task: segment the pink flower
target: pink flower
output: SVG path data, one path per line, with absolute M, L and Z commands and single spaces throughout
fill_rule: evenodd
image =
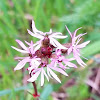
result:
M 32 66 L 37 67 L 39 66 L 41 62 L 40 63 L 40 58 L 38 58 L 35 56 L 34 55 L 33 44 L 32 40 L 31 43 L 26 42 L 29 46 L 30 47 L 26 47 L 22 41 L 18 40 L 15 41 L 25 50 L 23 50 L 19 49 L 13 46 L 11 46 L 12 48 L 22 53 L 27 53 L 31 56 L 25 57 L 16 57 L 16 59 L 19 59 L 19 63 L 17 65 L 14 69 L 15 70 L 19 70 L 23 68 L 26 64 L 27 63 L 28 63 Z M 21 61 L 20 62 L 20 60 L 21 60 Z
M 26 81 L 32 82 L 36 81 L 40 74 L 41 74 L 41 86 L 43 86 L 44 82 L 44 75 L 46 77 L 49 82 L 49 79 L 43 67 L 35 69 L 33 69 L 33 71 L 31 73 L 31 78 Z M 31 65 L 31 67 L 32 67 L 32 66 Z
M 52 64 L 53 62 L 55 66 L 60 65 L 57 67 L 60 67 L 65 70 L 65 69 L 69 69 L 69 67 L 77 68 L 77 66 L 70 61 L 72 61 L 76 59 L 74 58 L 66 58 L 62 55 L 61 54 L 61 50 L 59 49 L 60 50 L 56 50 L 56 58 L 54 59 L 52 59 Z M 67 66 L 68 66 L 68 67 L 67 68 Z
M 44 75 L 46 77 L 49 82 L 49 78 L 53 78 L 55 79 L 60 83 L 62 82 L 60 80 L 57 76 L 52 70 L 54 70 L 61 73 L 62 74 L 66 76 L 68 76 L 64 70 L 60 68 L 56 67 L 55 68 L 53 63 L 51 63 L 46 66 L 48 67 L 44 67 L 38 68 L 33 70 L 31 74 L 32 77 L 29 79 L 28 80 L 29 82 L 33 82 L 36 81 L 40 74 L 41 74 L 41 86 L 43 86 L 44 82 Z M 47 69 L 47 74 L 46 72 Z
M 67 38 L 67 36 L 62 36 L 62 33 L 59 32 L 52 32 L 52 29 L 51 28 L 49 32 L 43 32 L 36 29 L 34 21 L 32 21 L 32 30 L 33 30 L 33 32 L 30 31 L 30 30 L 27 30 L 29 34 L 32 36 L 35 37 L 41 40 L 35 43 L 36 44 L 35 51 L 38 50 L 41 47 L 41 41 L 45 39 L 46 36 L 50 40 L 50 44 L 53 45 L 55 47 L 60 49 L 68 49 L 59 43 L 56 39 L 64 39 L 64 38 Z M 55 38 L 57 38 L 55 39 Z
M 81 44 L 78 43 L 80 42 L 82 38 L 81 37 L 87 33 L 81 34 L 80 34 L 76 36 L 77 31 L 80 29 L 82 28 L 80 28 L 76 29 L 73 34 L 69 31 L 68 27 L 66 25 L 66 28 L 71 37 L 71 45 L 68 49 L 68 56 L 72 51 L 73 53 L 73 55 L 76 60 L 78 63 L 80 65 L 84 67 L 86 65 L 82 60 L 80 57 L 81 56 L 80 51 L 80 49 L 84 48 L 90 41 L 85 42 Z
M 26 63 L 30 61 L 30 57 L 23 57 L 21 61 L 19 61 L 19 62 L 15 68 L 14 67 L 14 71 L 22 69 L 26 64 Z
M 23 50 L 17 48 L 13 46 L 11 46 L 11 47 L 19 52 L 24 53 L 29 53 L 28 47 L 26 47 L 22 41 L 18 40 L 15 41 L 21 46 Z
M 31 74 L 31 78 L 29 79 L 28 80 L 28 81 L 33 82 L 36 80 L 37 80 L 38 77 L 41 73 L 41 86 L 43 86 L 44 82 L 44 76 L 46 77 L 49 82 L 49 78 L 53 78 L 57 80 L 57 81 L 61 83 L 60 79 L 57 77 L 57 75 L 51 70 L 54 70 L 61 73 L 62 74 L 66 76 L 68 76 L 64 70 L 60 68 L 56 67 L 58 66 L 54 67 L 54 63 L 53 65 L 52 60 L 50 64 L 46 64 L 45 62 L 41 61 L 41 59 L 36 57 L 34 53 L 35 53 L 34 50 L 34 45 L 36 44 L 33 44 L 32 40 L 31 43 L 30 43 L 26 41 L 25 40 L 26 44 L 30 47 L 26 47 L 23 42 L 19 41 L 21 40 L 16 40 L 18 44 L 22 47 L 22 49 L 18 49 L 18 48 L 12 46 L 12 48 L 22 53 L 27 53 L 30 55 L 27 57 L 17 57 L 15 58 L 19 60 L 19 62 L 15 68 L 13 69 L 15 70 L 19 70 L 23 68 L 26 64 L 27 63 L 29 63 L 29 67 L 28 68 L 29 74 Z M 42 66 L 41 63 L 44 63 Z M 47 71 L 47 72 L 45 71 L 46 69 Z
M 66 76 L 68 76 L 68 74 L 64 71 L 67 69 L 72 68 L 70 67 L 77 68 L 77 66 L 71 61 L 75 60 L 82 66 L 86 65 L 82 60 L 81 58 L 80 49 L 84 48 L 90 41 L 85 42 L 81 44 L 79 44 L 82 38 L 81 37 L 87 33 L 81 34 L 77 36 L 76 35 L 77 31 L 81 28 L 79 28 L 72 34 L 66 26 L 66 28 L 69 33 L 71 37 L 71 43 L 68 44 L 72 44 L 67 48 L 65 47 L 56 40 L 57 39 L 63 39 L 67 38 L 67 36 L 63 36 L 62 33 L 58 32 L 52 32 L 51 28 L 49 32 L 43 32 L 36 29 L 34 21 L 32 21 L 32 28 L 33 32 L 32 32 L 29 30 L 28 29 L 28 33 L 34 37 L 38 38 L 40 40 L 33 44 L 32 40 L 31 43 L 30 43 L 26 41 L 24 42 L 28 45 L 26 47 L 23 42 L 19 40 L 16 40 L 16 42 L 20 45 L 22 49 L 17 48 L 13 46 L 11 47 L 14 49 L 18 51 L 19 52 L 24 53 L 29 55 L 26 57 L 17 57 L 15 58 L 19 60 L 19 62 L 15 68 L 13 69 L 15 70 L 19 70 L 23 68 L 28 62 L 29 66 L 27 69 L 30 75 L 30 79 L 28 79 L 28 81 L 34 83 L 40 75 L 41 77 L 41 86 L 43 86 L 45 77 L 49 81 L 50 78 L 54 78 L 56 80 L 60 83 L 61 83 L 60 79 L 58 77 L 54 72 L 55 71 L 60 73 Z M 62 50 L 66 52 L 68 51 L 67 57 L 72 51 L 74 57 L 70 58 L 67 58 L 63 55 Z M 37 91 L 36 94 L 34 95 L 37 95 Z

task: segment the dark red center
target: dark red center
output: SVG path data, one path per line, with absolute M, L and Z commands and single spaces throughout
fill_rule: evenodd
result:
M 46 56 L 50 57 L 52 53 L 53 49 L 52 48 L 48 46 L 49 47 L 42 47 L 41 49 L 41 53 L 44 55 L 42 56 Z

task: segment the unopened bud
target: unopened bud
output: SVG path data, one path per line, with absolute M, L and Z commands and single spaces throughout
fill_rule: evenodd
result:
M 48 37 L 47 36 L 42 40 L 44 41 L 42 41 L 44 46 L 49 46 L 50 45 L 50 41 Z

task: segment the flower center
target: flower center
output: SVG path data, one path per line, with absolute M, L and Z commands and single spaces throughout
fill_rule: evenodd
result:
M 49 47 L 42 47 L 41 49 L 41 53 L 44 55 L 42 56 L 47 56 L 49 59 L 51 55 L 53 50 L 52 48 L 48 46 Z

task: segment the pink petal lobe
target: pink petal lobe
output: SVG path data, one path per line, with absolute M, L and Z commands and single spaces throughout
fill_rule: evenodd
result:
M 14 71 L 17 70 L 19 70 L 23 68 L 28 61 L 29 63 L 29 57 L 27 57 L 25 58 L 19 62 L 15 68 L 14 67 Z
M 78 55 L 74 54 L 75 60 L 76 58 L 77 63 L 83 67 L 86 66 L 86 65 Z
M 39 71 L 32 75 L 32 77 L 26 81 L 33 82 L 36 80 L 37 80 L 38 77 L 41 71 L 40 69 Z
M 38 30 L 35 25 L 35 23 L 33 19 L 32 22 L 32 29 L 35 34 L 39 33 L 39 34 L 43 35 L 43 32 Z
M 67 64 L 70 68 L 71 67 L 77 68 L 78 67 L 74 64 L 70 62 L 67 62 Z
M 71 37 L 72 39 L 72 34 L 69 30 L 67 26 L 65 26 L 67 30 Z
M 24 53 L 30 53 L 28 51 L 22 50 L 17 48 L 13 46 L 11 46 L 12 48 L 19 52 Z
M 43 86 L 44 82 L 44 74 L 43 69 L 42 67 L 41 74 L 41 86 Z
M 73 48 L 72 49 L 72 45 L 69 49 L 68 47 L 68 55 L 71 53 Z
M 45 38 L 41 35 L 32 33 L 31 31 L 27 29 L 28 32 L 31 36 L 41 39 Z
M 27 50 L 27 48 L 22 41 L 21 41 L 17 39 L 16 38 L 16 42 L 24 49 Z
M 65 71 L 60 68 L 54 67 L 49 67 L 52 69 L 56 71 L 61 73 L 62 74 L 66 76 L 68 76 L 68 75 Z
M 73 39 L 75 37 L 78 30 L 82 28 L 81 26 L 80 28 L 76 29 L 73 34 Z
M 49 82 L 49 79 L 45 71 L 43 69 L 43 72 Z
M 56 45 L 58 49 L 68 49 L 62 45 L 56 40 L 52 38 L 51 37 L 51 41 L 53 41 L 55 45 Z M 52 43 L 52 45 L 53 45 L 53 44 Z
M 49 71 L 53 78 L 54 77 L 60 84 L 61 82 L 60 80 L 55 73 L 49 68 L 48 69 Z
M 76 48 L 80 48 L 78 49 L 83 48 L 91 41 L 86 41 L 88 42 L 85 42 L 76 46 L 78 47 Z

